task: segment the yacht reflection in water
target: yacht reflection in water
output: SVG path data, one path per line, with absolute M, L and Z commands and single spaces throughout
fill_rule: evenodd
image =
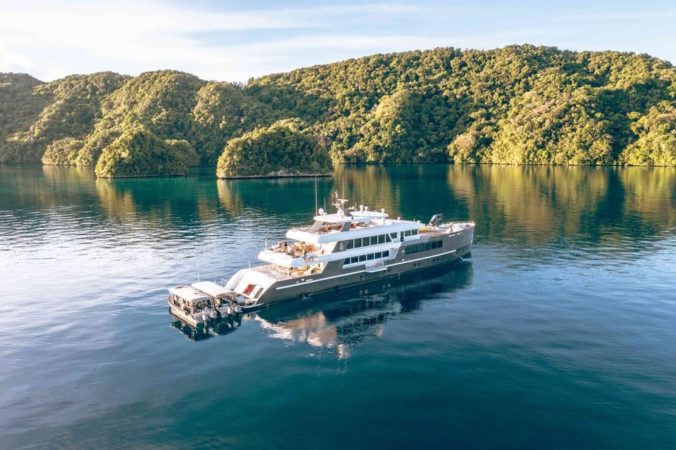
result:
M 172 320 L 171 325 L 192 340 L 199 341 L 214 336 L 229 334 L 241 326 L 242 320 L 247 318 L 240 315 L 221 319 L 222 320 L 205 327 L 194 327 L 169 312 L 169 314 Z
M 448 270 L 421 274 L 415 277 L 379 286 L 376 292 L 371 285 L 367 291 L 363 288 L 343 291 L 340 295 L 325 296 L 273 305 L 259 311 L 246 314 L 240 319 L 228 320 L 203 329 L 196 329 L 172 316 L 172 325 L 194 340 L 199 340 L 236 331 L 243 321 L 256 321 L 268 332 L 271 338 L 302 342 L 317 348 L 334 349 L 338 358 L 344 359 L 349 357 L 353 346 L 369 336 L 378 336 L 382 334 L 386 323 L 390 318 L 418 310 L 426 300 L 432 301 L 439 294 L 447 294 L 471 285 L 472 271 L 471 263 L 464 260 L 456 263 Z

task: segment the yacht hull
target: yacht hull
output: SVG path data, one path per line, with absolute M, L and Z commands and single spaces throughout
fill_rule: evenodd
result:
M 169 302 L 169 309 L 170 313 L 182 321 L 188 324 L 194 328 L 198 327 L 203 325 L 201 321 L 197 321 L 192 315 L 186 313 L 182 310 Z

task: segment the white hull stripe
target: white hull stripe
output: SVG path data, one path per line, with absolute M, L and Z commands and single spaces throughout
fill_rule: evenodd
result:
M 352 275 L 368 272 L 368 269 L 336 275 L 333 276 L 310 280 L 289 285 L 277 287 L 276 290 L 291 288 L 305 285 L 319 282 Z M 456 250 L 451 250 L 451 251 L 410 260 L 400 262 L 387 265 L 385 268 L 387 268 L 404 264 L 407 264 L 432 258 L 434 258 L 452 254 L 456 252 Z

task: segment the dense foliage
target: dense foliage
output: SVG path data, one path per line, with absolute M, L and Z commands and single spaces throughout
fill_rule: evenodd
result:
M 12 73 L 4 74 L 0 73 L 0 162 L 20 162 L 31 157 L 16 149 L 17 145 L 8 139 L 17 131 L 28 129 L 37 118 L 40 112 L 49 100 L 33 93 L 35 88 L 43 83 L 29 75 Z
M 0 74 L 0 162 L 40 162 L 55 164 L 96 165 L 106 148 L 127 132 L 140 126 L 167 146 L 166 140 L 184 140 L 197 154 L 201 164 L 213 165 L 232 140 L 280 121 L 296 117 L 304 122 L 302 135 L 325 143 L 333 162 L 379 163 L 452 162 L 527 164 L 598 164 L 675 165 L 674 110 L 676 106 L 676 71 L 670 63 L 645 55 L 615 52 L 575 52 L 525 45 L 482 51 L 445 48 L 366 57 L 252 79 L 244 86 L 220 82 L 207 82 L 178 71 L 147 72 L 133 78 L 107 73 L 68 77 L 46 84 L 26 75 Z
M 197 157 L 187 141 L 164 141 L 139 124 L 126 130 L 110 144 L 103 148 L 95 168 L 96 175 L 100 177 L 125 177 L 185 175 L 189 164 Z
M 145 72 L 137 77 L 130 79 L 108 97 L 102 105 L 103 116 L 87 139 L 78 159 L 80 165 L 94 165 L 104 149 L 127 130 L 140 124 L 147 130 L 161 139 L 188 139 L 192 124 L 191 112 L 195 102 L 195 94 L 204 83 L 195 76 L 175 71 Z
M 29 102 L 43 101 L 43 106 L 37 116 L 27 129 L 19 130 L 9 137 L 10 155 L 4 155 L 3 159 L 20 162 L 36 162 L 40 160 L 49 145 L 64 138 L 81 139 L 90 134 L 101 117 L 101 102 L 121 85 L 128 77 L 108 72 L 89 75 L 73 75 L 53 82 L 34 86 Z
M 631 128 L 639 138 L 628 146 L 620 156 L 622 161 L 631 165 L 653 165 L 676 166 L 676 107 L 671 103 L 665 101 L 651 107 L 646 115 L 638 118 Z
M 486 51 L 464 51 L 450 48 L 372 56 L 328 65 L 312 67 L 252 80 L 246 89 L 262 101 L 275 107 L 292 111 L 314 125 L 314 129 L 329 140 L 332 158 L 336 161 L 355 162 L 416 162 L 445 160 L 461 162 L 585 164 L 629 163 L 617 156 L 638 137 L 634 130 L 636 121 L 657 103 L 666 102 L 673 106 L 676 102 L 676 72 L 670 63 L 644 55 L 615 52 L 575 52 L 525 45 Z M 440 142 L 447 148 L 448 154 L 438 155 Z M 428 131 L 416 135 L 421 128 Z
M 220 178 L 269 176 L 312 175 L 319 175 L 331 172 L 332 166 L 327 150 L 316 137 L 310 136 L 301 130 L 302 122 L 298 120 L 282 120 L 269 127 L 256 129 L 240 137 L 231 139 L 228 143 L 218 161 L 216 175 Z
M 223 151 L 224 147 L 230 138 L 241 135 L 245 132 L 261 125 L 268 125 L 274 121 L 277 116 L 267 105 L 263 105 L 254 98 L 246 94 L 242 88 L 229 83 L 217 82 L 210 82 L 202 87 L 196 94 L 196 102 L 192 112 L 193 125 L 190 137 L 191 141 L 195 143 L 195 148 L 205 162 L 215 162 Z
M 42 163 L 46 165 L 76 165 L 80 149 L 83 147 L 83 141 L 72 137 L 68 137 L 53 142 L 48 145 L 41 159 Z
M 559 69 L 544 70 L 536 79 L 530 91 L 516 99 L 505 118 L 498 122 L 499 131 L 492 145 L 490 160 L 494 162 L 516 164 L 607 164 L 613 161 L 611 136 L 608 122 L 596 107 L 596 102 L 592 88 L 567 79 Z M 462 159 L 466 154 L 458 154 Z

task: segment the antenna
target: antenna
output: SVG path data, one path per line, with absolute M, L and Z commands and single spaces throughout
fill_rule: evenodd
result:
M 347 193 L 348 192 L 346 188 L 345 180 L 347 179 L 343 178 L 341 180 L 342 187 L 341 189 L 343 194 Z M 348 194 L 349 196 L 349 193 Z
M 315 206 L 315 215 L 318 211 L 318 194 L 317 181 L 317 177 L 315 174 L 314 181 L 314 188 Z

